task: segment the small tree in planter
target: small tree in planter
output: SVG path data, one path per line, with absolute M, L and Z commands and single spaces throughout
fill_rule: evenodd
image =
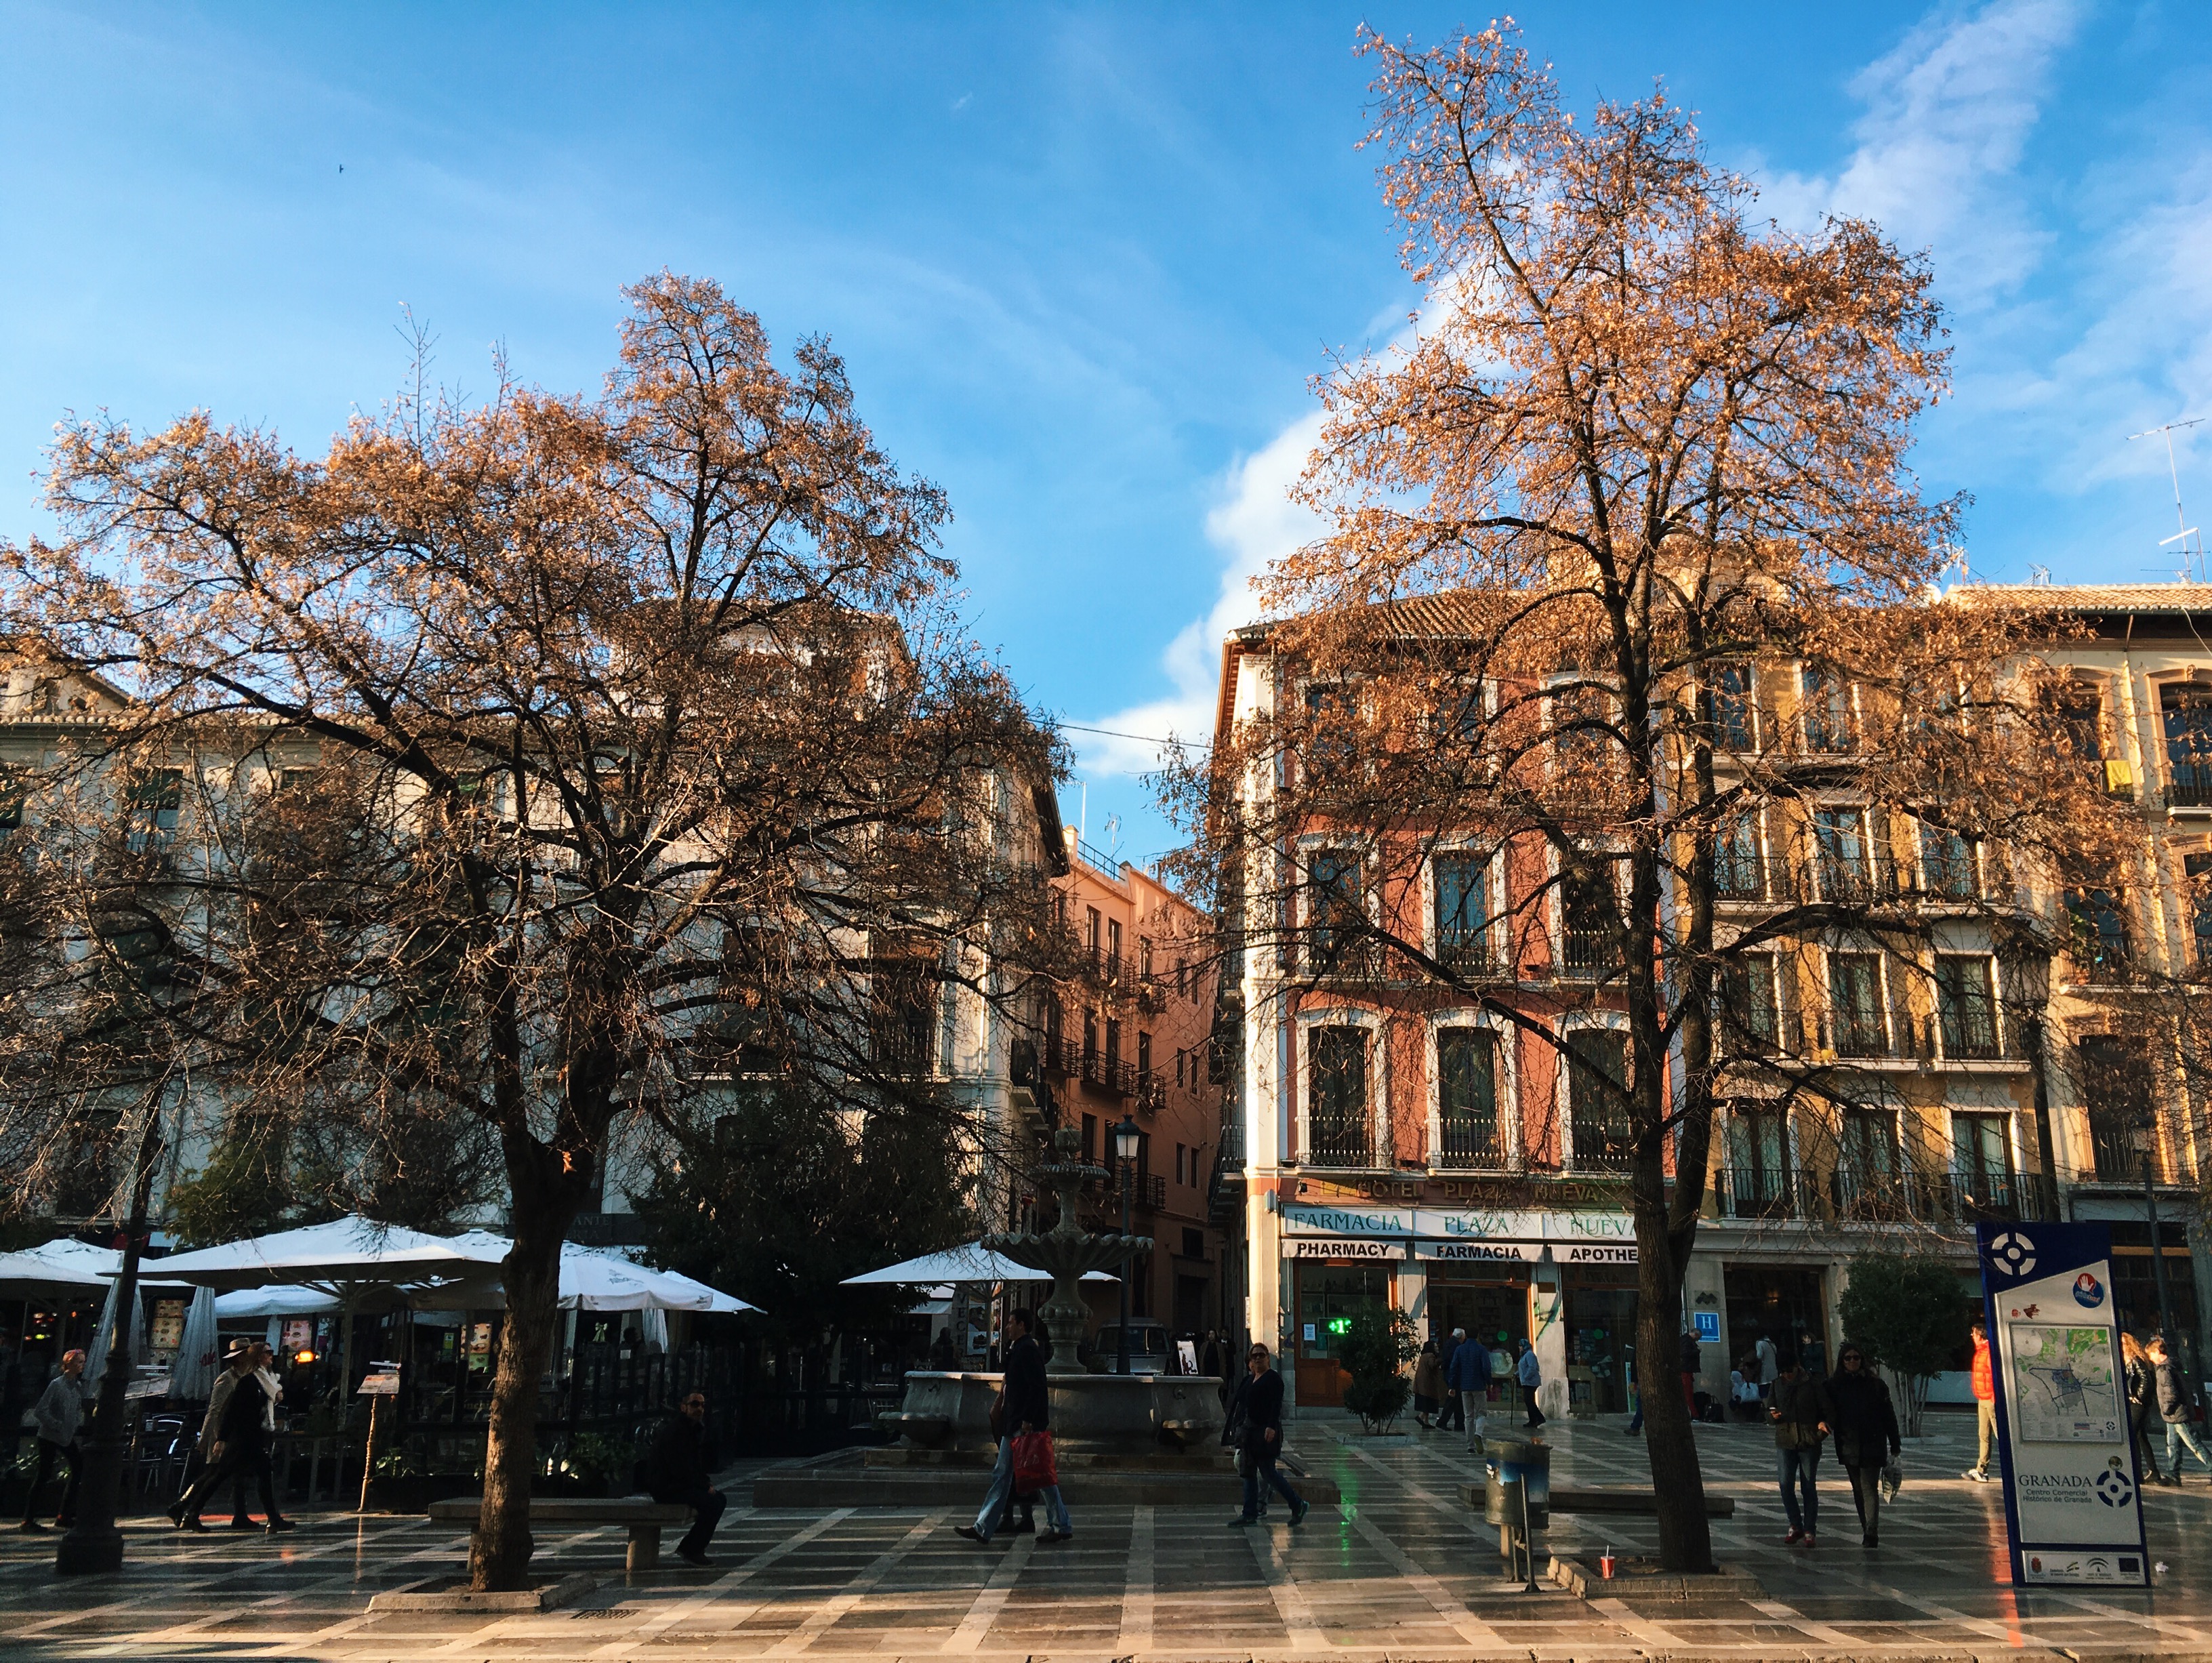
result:
M 1404 1409 L 1412 1390 L 1402 1368 L 1418 1354 L 1419 1338 L 1413 1321 L 1403 1310 L 1391 1308 L 1384 1312 L 1356 1318 L 1339 1352 L 1339 1362 L 1352 1375 L 1345 1394 L 1345 1405 L 1358 1414 L 1370 1434 L 1386 1433 Z
M 1838 1305 L 1845 1333 L 1889 1369 L 1901 1387 L 1900 1417 L 1905 1435 L 1918 1437 L 1930 1378 L 1951 1366 L 1953 1356 L 1967 1338 L 1971 1311 L 1954 1267 L 1942 1259 L 1923 1255 L 1868 1253 L 1855 1256 L 1848 1264 L 1848 1283 Z

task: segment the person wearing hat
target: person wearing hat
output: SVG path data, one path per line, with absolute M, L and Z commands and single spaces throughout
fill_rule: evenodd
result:
M 273 1400 L 260 1373 L 269 1350 L 262 1343 L 243 1340 L 234 1343 L 213 1390 L 200 1441 L 201 1452 L 210 1465 L 168 1514 L 180 1529 L 204 1531 L 200 1510 L 228 1480 L 241 1491 L 246 1477 L 256 1478 L 269 1534 L 295 1528 L 292 1521 L 281 1514 L 276 1501 L 268 1440 Z M 234 1525 L 246 1514 L 234 1503 Z

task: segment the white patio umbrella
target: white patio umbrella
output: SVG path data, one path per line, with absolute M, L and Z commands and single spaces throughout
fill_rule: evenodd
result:
M 560 1257 L 559 1305 L 565 1309 L 600 1312 L 678 1310 L 703 1313 L 750 1311 L 757 1308 L 688 1277 L 643 1266 L 612 1251 L 564 1242 Z M 489 1231 L 471 1230 L 453 1239 L 493 1271 L 489 1276 L 480 1272 L 439 1293 L 448 1294 L 471 1308 L 504 1307 L 504 1294 L 495 1272 L 512 1245 L 508 1239 Z M 428 1304 L 434 1294 L 418 1294 L 417 1303 Z
M 979 1241 L 946 1249 L 844 1279 L 841 1285 L 909 1284 L 927 1286 L 959 1283 L 1034 1282 L 1052 1280 L 1048 1274 L 988 1251 Z M 1103 1271 L 1085 1272 L 1083 1281 L 1112 1281 L 1119 1279 Z
M 96 1387 L 103 1378 L 115 1332 L 118 1325 L 118 1302 L 120 1280 L 111 1280 L 82 1379 L 87 1389 Z M 132 1299 L 126 1336 L 125 1370 L 134 1370 L 143 1345 L 145 1320 L 142 1284 Z
M 105 1266 L 96 1269 L 73 1264 L 37 1248 L 0 1254 L 0 1300 L 36 1299 L 52 1296 L 84 1298 L 111 1286 Z M 111 1250 L 92 1249 L 95 1253 L 104 1253 L 119 1263 L 120 1254 Z
M 218 1320 L 234 1321 L 270 1317 L 284 1317 L 324 1314 L 337 1310 L 341 1302 L 336 1296 L 321 1289 L 296 1284 L 278 1284 L 213 1296 L 211 1309 Z
M 171 1371 L 170 1394 L 173 1399 L 210 1398 L 217 1367 L 217 1296 L 210 1288 L 197 1289 L 186 1312 L 182 1334 Z

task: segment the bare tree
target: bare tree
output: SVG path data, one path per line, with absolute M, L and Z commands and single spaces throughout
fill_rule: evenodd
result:
M 1242 883 L 1241 943 L 1294 1007 L 1322 989 L 1413 1010 L 1440 988 L 1491 1013 L 1565 1090 L 1524 1080 L 1517 1162 L 1530 1174 L 1620 1175 L 1641 1265 L 1636 1351 L 1666 1566 L 1704 1572 L 1712 1563 L 1697 1453 L 1674 1371 L 1684 1275 L 1705 1206 L 1719 1107 L 1814 1111 L 1836 1131 L 1882 1086 L 1864 1064 L 1927 1031 L 1941 930 L 2018 913 L 2030 877 L 2116 843 L 2110 814 L 2037 717 L 2033 653 L 2061 622 L 1941 599 L 1961 505 L 1923 501 L 1905 464 L 1913 421 L 1941 385 L 1941 324 L 1924 266 L 1854 220 L 1802 237 L 1753 222 L 1749 188 L 1708 163 L 1692 124 L 1660 95 L 1572 119 L 1504 27 L 1426 51 L 1370 36 L 1384 197 L 1406 225 L 1405 264 L 1432 298 L 1410 346 L 1342 365 L 1318 383 L 1329 419 L 1300 490 L 1334 529 L 1270 572 L 1265 594 L 1279 622 L 1253 631 L 1243 650 L 1273 656 L 1269 688 L 1172 788 L 1209 864 Z M 1387 1149 L 1301 1150 L 1305 1164 L 1384 1168 L 1421 1154 L 1419 1117 L 1398 1102 Z M 1315 1050 L 1302 1077 L 1323 1108 L 1339 1059 Z
M 1031 792 L 1049 789 L 1059 758 L 1000 672 L 953 625 L 939 492 L 899 474 L 856 416 L 842 361 L 819 340 L 779 367 L 758 323 L 709 283 L 664 275 L 631 288 L 617 367 L 596 399 L 502 387 L 479 408 L 407 402 L 381 422 L 357 421 L 319 463 L 198 415 L 146 437 L 107 419 L 68 428 L 55 447 L 49 496 L 67 537 L 7 551 L 9 627 L 127 688 L 134 701 L 48 769 L 52 790 L 108 795 L 106 816 L 34 810 L 59 852 L 71 826 L 128 820 L 132 790 L 152 789 L 177 824 L 137 846 L 145 869 L 107 894 L 144 920 L 189 999 L 155 1029 L 170 1065 L 260 1136 L 335 1126 L 332 1187 L 357 1198 L 369 1173 L 441 1180 L 431 1127 L 458 1115 L 495 1140 L 511 1217 L 507 1331 L 494 1385 L 483 1508 L 471 1550 L 474 1587 L 523 1586 L 539 1384 L 551 1347 L 560 1244 L 622 1124 L 693 1136 L 740 1076 L 790 1077 L 865 1113 L 935 1116 L 973 1147 L 984 1129 L 933 1083 L 939 1015 L 957 994 L 989 1012 L 1025 1008 L 1024 951 L 1046 938 Z

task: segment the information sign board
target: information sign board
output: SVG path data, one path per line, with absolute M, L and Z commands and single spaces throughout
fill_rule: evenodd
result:
M 2111 1290 L 2109 1229 L 2104 1224 L 1984 1223 L 1978 1235 L 1996 1389 L 1996 1411 L 2014 1583 L 2148 1586 L 2136 1443 L 2130 1434 L 2117 1316 Z

